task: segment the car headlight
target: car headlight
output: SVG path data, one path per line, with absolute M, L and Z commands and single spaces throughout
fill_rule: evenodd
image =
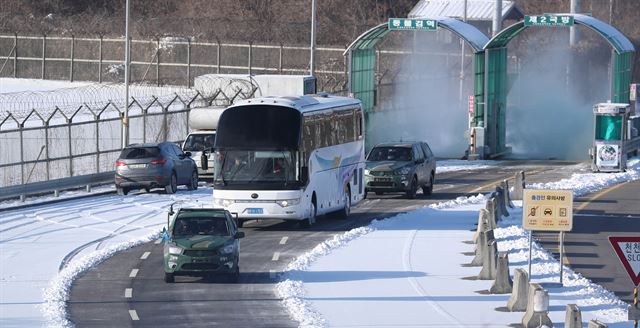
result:
M 181 255 L 183 253 L 184 249 L 176 245 L 170 245 L 169 248 L 169 254 Z
M 223 254 L 230 254 L 234 252 L 235 250 L 235 243 L 230 243 L 232 244 L 227 245 L 220 249 L 220 253 Z
M 370 175 L 370 170 L 369 169 L 365 169 L 364 172 L 365 175 Z
M 406 175 L 410 173 L 411 169 L 409 166 L 405 166 L 395 171 L 395 174 L 398 175 Z
M 300 203 L 300 198 L 297 198 L 295 199 L 279 200 L 275 202 L 282 207 L 287 207 L 297 205 Z
M 214 200 L 214 204 L 218 206 L 225 207 L 227 207 L 234 203 L 235 203 L 235 201 L 230 199 L 225 199 L 215 198 Z

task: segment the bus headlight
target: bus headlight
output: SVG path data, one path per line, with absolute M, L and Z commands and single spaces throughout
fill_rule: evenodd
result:
M 300 198 L 297 198 L 295 199 L 279 200 L 275 202 L 282 207 L 287 207 L 297 205 L 300 203 Z
M 214 204 L 218 206 L 225 207 L 227 207 L 234 203 L 235 203 L 235 201 L 230 199 L 225 199 L 215 198 L 214 200 Z

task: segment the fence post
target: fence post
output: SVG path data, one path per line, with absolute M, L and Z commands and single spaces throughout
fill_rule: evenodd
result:
M 248 72 L 249 76 L 251 76 L 252 70 L 252 41 L 249 42 L 248 60 Z
M 74 70 L 73 71 L 74 65 L 74 52 L 75 38 L 73 34 L 71 37 L 71 42 L 70 67 L 70 82 L 73 82 Z
M 157 42 L 157 53 L 156 72 L 156 79 L 157 85 L 159 88 L 160 84 L 160 40 L 158 37 Z
M 146 134 L 147 118 L 148 110 L 143 108 L 142 110 L 143 130 L 143 143 L 146 143 L 147 141 Z
M 25 184 L 24 169 L 24 145 L 23 132 L 24 124 L 20 122 L 19 126 L 20 148 L 20 158 L 21 178 L 21 184 Z
M 45 80 L 45 72 L 46 50 L 46 34 L 43 34 L 42 43 L 42 52 L 41 79 Z
M 280 43 L 279 52 L 279 73 L 282 74 L 283 68 L 283 45 L 284 44 Z
M 187 51 L 187 87 L 190 88 L 191 86 L 191 38 L 188 38 Z
M 163 106 L 161 106 L 163 111 L 163 137 L 162 142 L 167 141 L 168 133 L 168 110 L 169 106 L 166 107 L 166 108 Z
M 72 145 L 72 136 L 71 127 L 72 119 L 67 119 L 68 135 L 68 141 L 69 161 L 69 177 L 73 177 L 73 164 Z
M 18 42 L 18 38 L 17 33 L 14 33 L 14 62 L 13 77 L 16 78 L 17 78 L 17 71 L 18 53 L 18 48 L 17 46 Z
M 47 181 L 50 180 L 50 164 L 49 143 L 49 121 L 47 121 L 44 128 L 45 130 L 45 159 L 46 179 Z
M 99 42 L 99 54 L 98 73 L 98 82 L 101 83 L 102 83 L 102 71 L 103 51 L 103 47 L 102 49 L 103 43 L 103 35 L 100 35 Z
M 96 152 L 96 173 L 100 173 L 100 149 L 99 142 L 100 138 L 99 127 L 100 126 L 99 121 L 100 120 L 98 116 L 94 116 L 95 121 L 96 125 L 96 136 L 95 140 Z
M 219 74 L 220 74 L 221 64 L 221 44 L 220 40 L 216 38 L 217 46 L 217 69 L 216 73 Z

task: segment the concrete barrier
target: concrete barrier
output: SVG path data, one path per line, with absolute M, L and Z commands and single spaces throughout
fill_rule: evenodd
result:
M 494 235 L 493 230 L 488 230 L 481 233 L 476 246 L 475 254 L 476 253 L 474 258 L 470 264 L 472 266 L 482 266 L 484 262 L 485 255 L 488 251 L 488 242 L 495 239 Z
M 506 205 L 510 208 L 514 208 L 514 204 L 511 201 L 511 199 L 509 191 L 510 190 L 508 181 L 509 180 L 505 179 L 501 182 L 500 186 L 503 188 L 504 192 L 504 201 Z
M 607 328 L 608 326 L 606 324 L 602 323 L 596 319 L 591 319 L 588 324 L 588 328 Z
M 522 325 L 526 328 L 537 328 L 543 325 L 551 327 L 554 326 L 548 315 L 548 305 L 549 303 L 548 292 L 542 288 L 539 284 L 534 283 L 530 283 L 529 286 L 527 306 L 525 313 L 522 320 Z
M 483 261 L 482 268 L 478 276 L 478 280 L 492 280 L 496 279 L 497 246 L 496 239 L 492 240 L 487 240 L 487 246 L 486 251 L 483 255 Z
M 505 201 L 505 195 L 506 193 L 504 188 L 500 186 L 496 186 L 497 204 L 500 210 L 500 216 L 497 216 L 498 222 L 501 218 L 501 216 L 508 217 L 509 217 L 509 213 L 507 209 L 507 204 Z
M 565 328 L 582 328 L 582 323 L 581 312 L 577 305 L 575 304 L 569 304 L 566 306 L 565 323 Z
M 516 200 L 522 200 L 523 198 L 523 190 L 525 187 L 525 171 L 521 171 L 515 174 L 515 180 L 514 187 L 513 191 L 511 195 L 511 199 Z
M 528 294 L 529 278 L 527 273 L 523 268 L 518 268 L 514 270 L 514 282 L 511 295 L 508 301 L 507 306 L 508 310 L 512 312 L 521 312 L 526 310 L 527 304 Z
M 488 212 L 488 226 L 491 231 L 497 227 L 496 214 L 496 203 L 495 198 L 492 197 L 487 200 L 485 204 L 485 208 Z
M 473 242 L 477 245 L 481 233 L 488 230 L 488 211 L 485 209 L 480 209 L 478 217 L 478 222 L 476 231 L 473 238 Z
M 513 282 L 509 273 L 509 266 L 508 253 L 504 252 L 500 252 L 498 255 L 497 267 L 496 274 L 496 278 L 492 286 L 488 291 L 492 294 L 506 294 L 512 292 Z

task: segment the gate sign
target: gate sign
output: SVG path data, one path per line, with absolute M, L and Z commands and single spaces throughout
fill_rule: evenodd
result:
M 469 114 L 473 114 L 474 112 L 474 95 L 470 95 L 469 97 L 468 95 L 468 110 Z
M 633 282 L 634 286 L 638 286 L 640 283 L 640 237 L 616 237 L 610 236 L 609 240 L 623 265 Z
M 435 20 L 423 19 L 393 18 L 389 18 L 388 27 L 389 30 L 437 30 L 437 23 Z
M 525 17 L 524 22 L 525 26 L 570 26 L 574 25 L 574 17 L 569 15 L 529 15 Z
M 523 197 L 523 228 L 528 230 L 537 231 L 571 231 L 573 223 L 573 190 L 543 190 L 525 189 Z

